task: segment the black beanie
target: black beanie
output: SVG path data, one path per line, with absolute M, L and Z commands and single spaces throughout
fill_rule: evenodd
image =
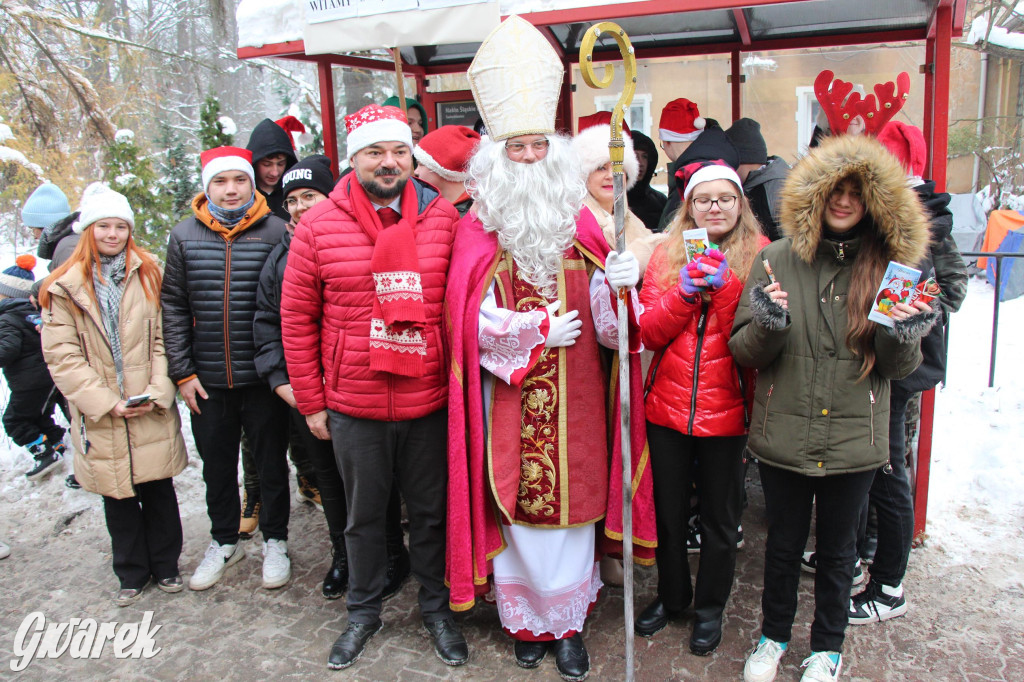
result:
M 702 161 L 722 160 L 732 168 L 736 169 L 740 163 L 738 151 L 721 128 L 707 128 L 685 149 L 676 162 L 676 167 L 681 168 L 693 162 Z
M 311 155 L 300 161 L 290 168 L 282 177 L 282 188 L 285 199 L 293 190 L 308 188 L 316 190 L 327 196 L 333 190 L 336 183 L 331 171 L 331 160 L 325 155 Z
M 732 126 L 725 133 L 739 152 L 740 164 L 756 164 L 763 165 L 767 163 L 768 159 L 766 143 L 760 131 L 760 123 L 749 118 L 741 118 L 734 122 Z

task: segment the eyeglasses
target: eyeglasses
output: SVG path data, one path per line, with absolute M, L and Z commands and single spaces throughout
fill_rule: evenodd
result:
M 716 199 L 712 199 L 705 197 L 700 197 L 693 200 L 693 205 L 696 210 L 702 212 L 706 212 L 710 211 L 713 204 L 717 204 L 720 210 L 727 211 L 733 208 L 737 201 L 738 197 L 734 195 L 724 195 Z
M 531 148 L 536 153 L 542 153 L 548 149 L 550 142 L 546 137 L 529 143 L 515 142 L 510 141 L 505 143 L 506 152 L 510 155 L 518 155 L 524 153 L 527 147 Z
M 290 211 L 298 206 L 301 201 L 304 207 L 309 208 L 316 204 L 320 197 L 319 193 L 311 190 L 308 190 L 301 193 L 298 197 L 290 196 L 284 200 L 283 205 L 286 210 Z

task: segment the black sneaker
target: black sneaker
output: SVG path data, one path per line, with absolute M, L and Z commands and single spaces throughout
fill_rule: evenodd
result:
M 69 474 L 65 479 L 65 486 L 70 489 L 81 489 L 81 484 L 77 480 L 74 474 Z
M 698 523 L 689 526 L 687 540 L 687 554 L 699 554 L 701 545 L 701 539 L 699 521 L 699 517 L 694 517 Z
M 848 615 L 848 622 L 852 625 L 861 625 L 883 621 L 902 616 L 908 611 L 908 605 L 902 593 L 897 597 L 886 594 L 881 584 L 871 581 L 865 590 L 851 598 Z
M 801 570 L 812 574 L 816 573 L 816 552 L 804 552 L 801 561 Z M 863 584 L 866 578 L 863 568 L 862 561 L 858 558 L 854 564 L 852 586 L 858 586 Z
M 42 454 L 35 456 L 35 466 L 25 474 L 27 479 L 34 482 L 45 478 L 61 466 L 61 458 L 59 454 L 51 448 L 47 448 Z

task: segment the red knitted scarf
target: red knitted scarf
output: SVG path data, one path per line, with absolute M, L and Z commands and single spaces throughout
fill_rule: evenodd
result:
M 357 220 L 375 244 L 371 262 L 376 294 L 374 300 L 371 320 L 369 353 L 371 370 L 419 378 L 425 371 L 426 344 L 424 330 L 426 319 L 414 227 L 418 218 L 418 199 L 412 180 L 407 181 L 400 200 L 401 218 L 397 223 L 387 227 L 383 226 L 380 216 L 353 172 L 348 177 L 348 191 Z

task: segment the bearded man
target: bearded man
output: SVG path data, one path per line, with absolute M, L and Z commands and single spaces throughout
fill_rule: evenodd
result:
M 297 408 L 316 437 L 331 441 L 344 485 L 347 519 L 345 539 L 349 560 L 348 625 L 330 650 L 328 668 L 343 669 L 356 662 L 369 639 L 382 627 L 380 612 L 386 581 L 385 516 L 394 478 L 409 508 L 411 570 L 420 582 L 419 603 L 424 626 L 433 638 L 436 655 L 447 665 L 462 665 L 468 658 L 468 646 L 451 616 L 444 578 L 446 472 L 447 359 L 442 347 L 441 316 L 444 290 L 457 212 L 435 189 L 412 178 L 412 135 L 403 113 L 398 108 L 370 105 L 346 117 L 348 153 L 354 169 L 320 202 L 305 212 L 293 238 L 284 278 L 281 311 L 282 336 L 288 372 Z
M 513 638 L 516 664 L 535 668 L 553 647 L 559 674 L 566 680 L 583 680 L 589 672 L 589 658 L 579 633 L 602 585 L 598 567 L 598 527 L 604 541 L 621 540 L 621 484 L 621 456 L 618 431 L 616 294 L 634 288 L 640 274 L 635 256 L 611 252 L 592 214 L 583 207 L 586 188 L 568 138 L 554 133 L 554 116 L 562 75 L 562 65 L 545 39 L 528 23 L 513 15 L 484 42 L 468 74 L 488 132 L 470 163 L 468 184 L 475 208 L 459 224 L 452 260 L 446 303 L 453 359 L 449 409 L 449 540 L 448 573 L 453 610 L 467 609 L 492 584 L 503 629 Z M 636 370 L 633 386 L 634 538 L 638 556 L 649 564 L 655 542 L 650 481 L 646 460 L 638 356 L 628 358 Z

